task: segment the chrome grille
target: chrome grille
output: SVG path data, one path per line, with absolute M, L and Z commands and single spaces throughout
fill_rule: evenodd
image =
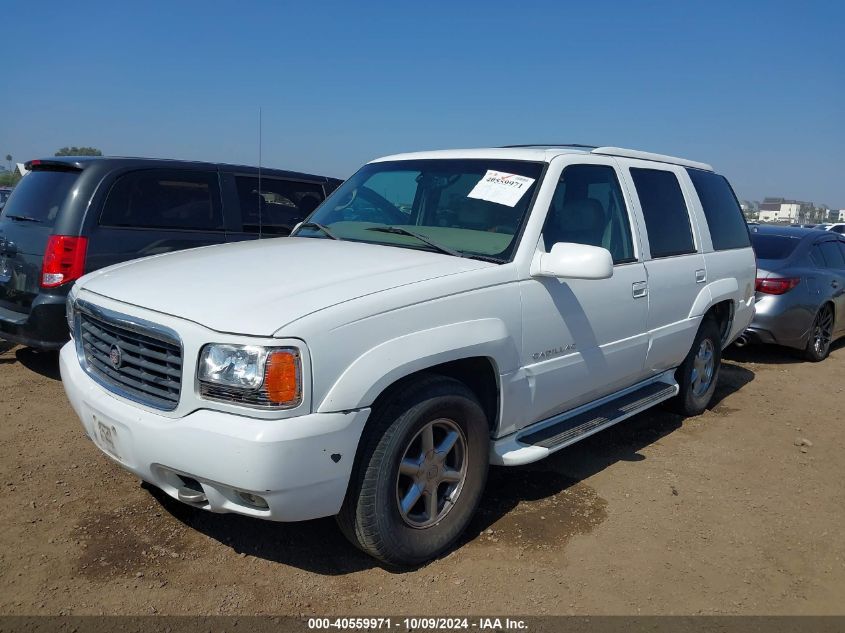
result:
M 78 343 L 87 371 L 106 388 L 129 399 L 163 410 L 174 410 L 180 398 L 182 374 L 182 350 L 178 338 L 128 318 L 122 319 L 105 311 L 86 309 L 79 305 Z

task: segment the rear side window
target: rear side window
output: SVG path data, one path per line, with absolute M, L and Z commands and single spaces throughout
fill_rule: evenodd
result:
M 709 229 L 714 249 L 719 250 L 742 248 L 749 246 L 749 237 L 747 225 L 733 191 L 725 178 L 714 173 L 695 169 L 687 169 L 703 208 Z
M 630 172 L 639 198 L 644 216 L 652 257 L 657 258 L 681 255 L 696 252 L 688 212 L 678 180 L 674 173 L 664 170 L 631 168 Z
M 845 256 L 843 256 L 842 250 L 836 241 L 826 241 L 820 243 L 819 246 L 827 268 L 840 269 L 845 269 Z
M 752 243 L 757 259 L 765 259 L 770 260 L 785 259 L 792 254 L 800 241 L 796 238 L 778 235 L 764 235 L 756 233 L 751 236 Z
M 64 202 L 75 183 L 80 171 L 60 171 L 36 170 L 26 175 L 17 185 L 2 210 L 2 217 L 16 219 L 22 221 L 31 221 L 38 224 L 52 227 Z
M 318 184 L 262 177 L 260 187 L 258 177 L 236 176 L 236 186 L 240 204 L 243 228 L 245 232 L 259 232 L 259 225 L 263 233 L 282 235 L 288 235 L 295 224 L 305 219 L 324 199 L 322 186 Z
M 100 219 L 100 224 L 104 226 L 214 231 L 223 229 L 223 222 L 217 173 L 182 170 L 156 170 L 136 171 L 120 176 L 109 191 Z

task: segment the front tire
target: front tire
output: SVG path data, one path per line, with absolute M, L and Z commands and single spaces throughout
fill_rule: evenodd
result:
M 678 394 L 672 401 L 672 408 L 678 413 L 687 417 L 697 416 L 704 412 L 712 399 L 716 387 L 721 361 L 721 338 L 720 329 L 715 319 L 705 318 L 700 327 L 693 344 L 686 358 L 676 372 L 676 378 L 680 389 Z
M 448 377 L 427 375 L 395 391 L 374 410 L 361 443 L 345 500 L 337 519 L 342 532 L 355 545 L 368 554 L 390 565 L 416 565 L 432 559 L 449 548 L 464 531 L 476 510 L 485 485 L 488 467 L 489 431 L 487 419 L 477 398 L 463 383 Z

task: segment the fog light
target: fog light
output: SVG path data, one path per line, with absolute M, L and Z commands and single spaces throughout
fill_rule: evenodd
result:
M 257 495 L 248 492 L 238 491 L 238 496 L 247 504 L 259 509 L 270 509 L 265 499 Z

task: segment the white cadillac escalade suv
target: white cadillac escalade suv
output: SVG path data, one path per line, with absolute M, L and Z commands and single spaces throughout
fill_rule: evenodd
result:
M 531 463 L 665 400 L 683 415 L 697 415 L 707 407 L 716 386 L 722 349 L 747 328 L 754 311 L 755 258 L 736 198 L 727 181 L 706 164 L 615 147 L 523 146 L 404 154 L 372 161 L 345 182 L 290 237 L 215 246 L 157 256 L 93 272 L 77 282 L 67 302 L 73 340 L 61 350 L 61 372 L 68 397 L 92 441 L 116 463 L 178 500 L 215 512 L 233 512 L 280 522 L 335 515 L 346 536 L 361 549 L 390 564 L 416 564 L 438 555 L 455 542 L 470 520 L 482 495 L 489 464 L 509 466 Z

